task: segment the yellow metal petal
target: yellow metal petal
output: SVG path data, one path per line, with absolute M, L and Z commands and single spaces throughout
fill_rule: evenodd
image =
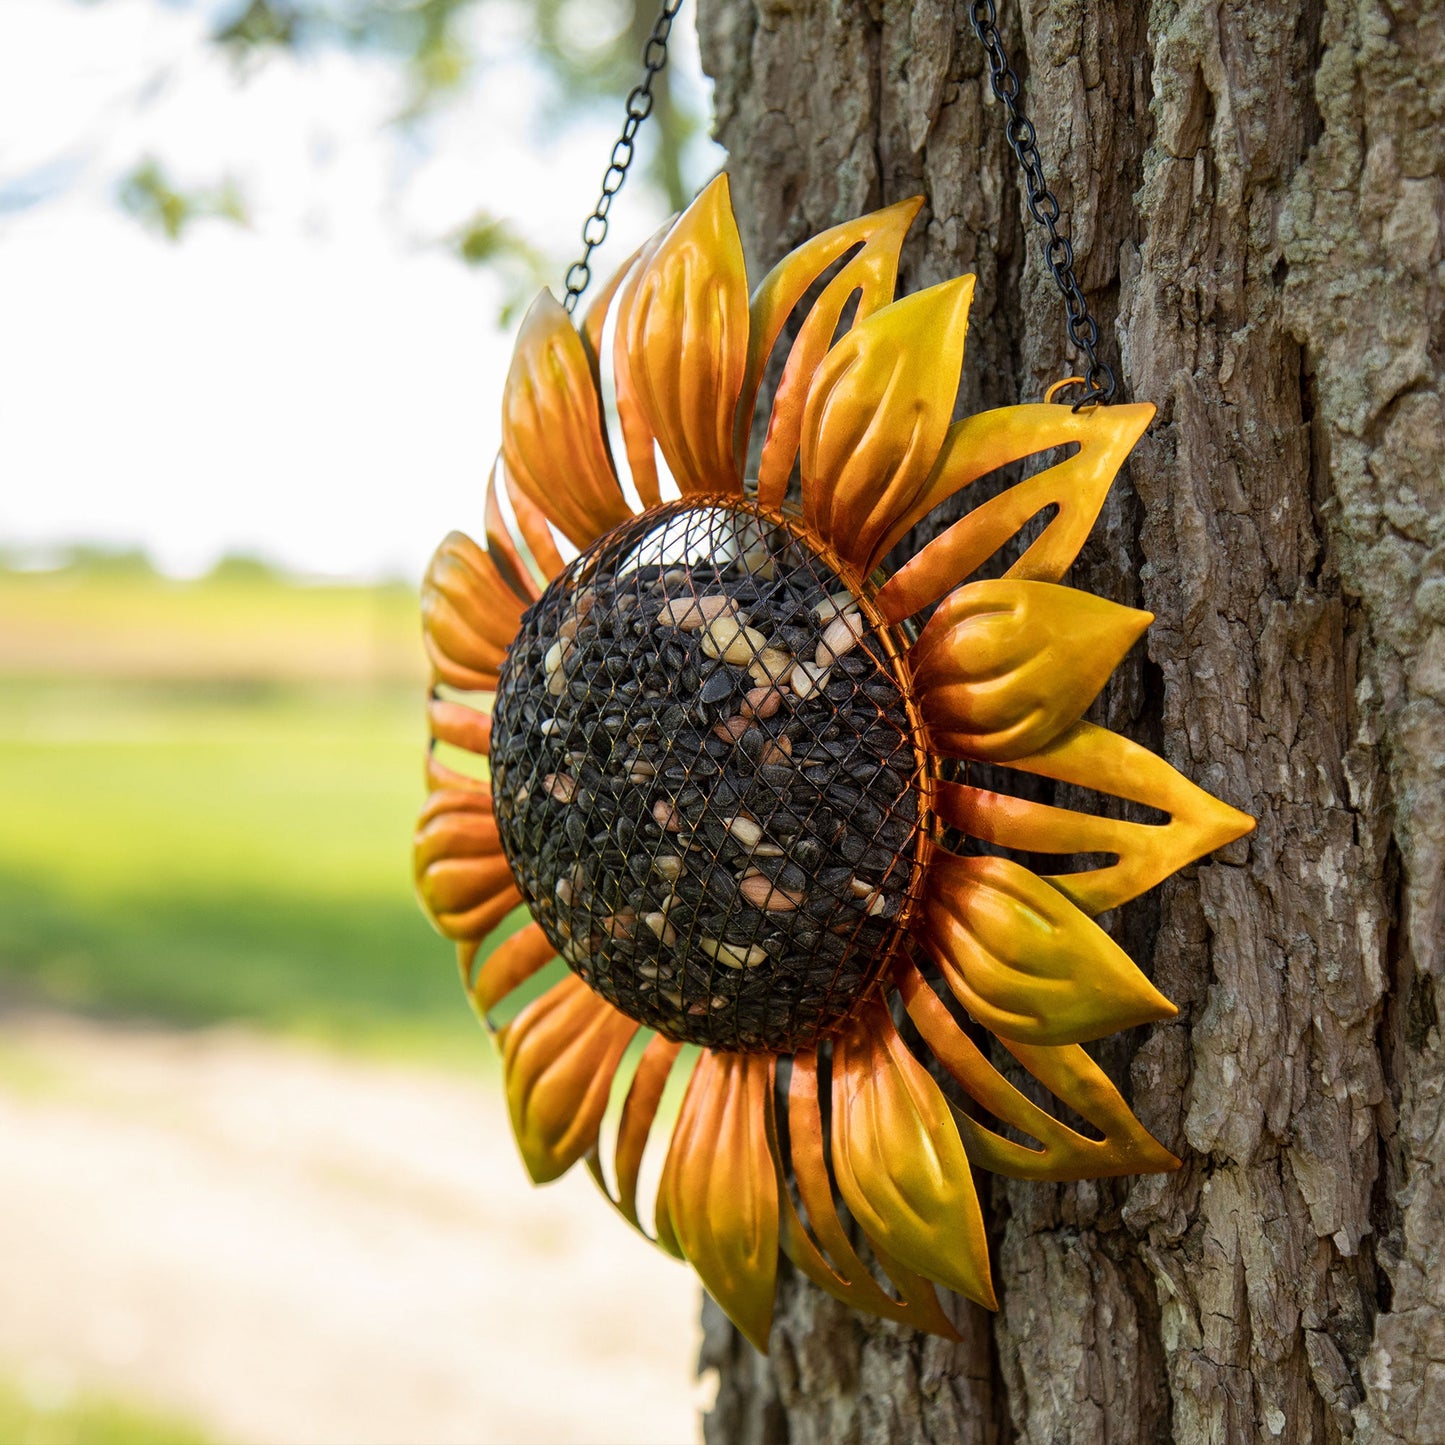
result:
M 469 989 L 475 1008 L 484 1019 L 499 1002 L 547 965 L 556 955 L 556 950 L 537 923 L 527 924 L 497 946 L 482 965 Z
M 1098 914 L 1135 898 L 1183 866 L 1253 830 L 1253 819 L 1206 793 L 1149 750 L 1108 730 L 1081 721 L 1039 752 L 1010 763 L 1013 768 L 1095 790 L 1169 813 L 1168 824 L 1152 825 L 1106 818 L 948 782 L 939 784 L 935 794 L 938 814 L 974 838 L 1009 848 L 1048 853 L 1103 853 L 1117 855 L 1116 863 L 1084 871 L 1046 876 L 1045 880 L 1088 914 Z
M 990 1308 L 996 1308 L 982 1217 L 968 1161 L 949 1106 L 937 1085 L 907 1050 L 882 1003 L 874 1003 L 834 1042 L 832 1152 L 838 1187 L 849 1208 L 871 1241 L 909 1268 Z
M 1065 460 L 1021 482 L 972 511 L 925 546 L 890 579 L 879 594 L 878 605 L 890 622 L 898 623 L 938 601 L 992 555 L 1033 517 L 1049 507 L 1058 509 L 1041 534 L 1005 574 L 1012 579 L 1059 582 L 1087 537 L 1116 473 L 1156 411 L 1151 404 L 1100 406 L 1078 412 L 1059 404 L 1028 404 L 989 411 L 968 417 L 952 426 L 929 481 L 911 505 L 892 519 L 876 550 L 881 557 L 929 512 L 974 481 L 1003 466 L 1052 448 L 1074 445 L 1079 449 Z
M 516 485 L 580 549 L 631 515 L 612 468 L 602 421 L 601 404 L 586 348 L 563 307 L 545 290 L 529 310 L 520 329 L 503 397 L 503 450 L 507 472 Z
M 872 570 L 875 548 L 897 512 L 910 506 L 928 478 L 946 434 L 957 393 L 974 278 L 964 276 L 893 303 L 852 328 L 826 355 L 814 376 L 803 415 L 800 454 L 804 517 L 814 532 L 865 575 Z
M 559 1177 L 594 1147 L 615 1071 L 639 1025 L 613 1008 L 576 977 L 570 975 L 521 1011 L 500 1033 L 506 1093 L 514 1132 L 525 1165 L 534 1182 L 544 1183 Z
M 958 587 L 940 606 L 919 637 L 910 654 L 920 707 L 934 744 L 941 752 L 991 761 L 1009 761 L 1044 747 L 1079 720 L 1121 659 L 1153 619 L 1151 615 L 1081 591 L 1051 584 L 1000 579 Z
M 799 1198 L 809 1222 L 806 1228 L 786 1189 L 779 1185 L 782 1208 L 782 1247 L 790 1259 L 810 1280 L 852 1308 L 952 1339 L 959 1336 L 943 1312 L 932 1283 L 882 1253 L 879 1260 L 900 1294 L 896 1299 L 881 1288 L 850 1242 L 837 1213 L 828 1176 L 815 1053 L 795 1055 L 789 1088 L 788 1127 L 791 1157 Z
M 1041 1142 L 1038 1150 L 1002 1137 L 958 1110 L 953 1111 L 970 1159 L 979 1166 L 1012 1177 L 1055 1181 L 1172 1171 L 1180 1162 L 1144 1129 L 1100 1068 L 1079 1045 L 1033 1047 L 1003 1040 L 1004 1045 L 1030 1073 L 1104 1135 L 1099 1141 L 1077 1133 L 1035 1105 L 999 1074 L 959 1026 L 916 968 L 906 964 L 898 970 L 897 981 L 909 1015 L 932 1052 L 970 1097 L 1002 1122 Z
M 477 544 L 460 532 L 452 532 L 434 554 L 423 582 L 421 598 L 424 642 L 438 679 L 467 690 L 489 690 L 495 687 L 497 670 L 518 628 L 524 604 L 503 579 L 495 563 Z
M 777 1166 L 770 1150 L 768 1114 L 772 1107 L 773 1056 L 704 1052 L 689 1085 L 663 1171 L 658 1208 L 660 1239 L 665 1226 L 711 1295 L 755 1347 L 766 1354 L 773 1312 L 779 1240 Z
M 1112 939 L 1058 891 L 1015 861 L 994 857 L 959 857 L 940 847 L 930 863 L 925 904 L 925 940 L 954 994 L 975 1019 L 999 1036 L 1034 1044 L 1081 1043 L 1127 1027 L 1176 1016 L 1178 1010 L 1157 990 Z
M 741 244 L 730 206 L 727 178 L 724 174 L 712 182 L 673 225 L 638 274 L 624 317 L 629 377 L 636 399 L 683 495 L 740 493 L 741 475 L 733 444 L 734 422 L 747 362 L 748 310 L 746 274 Z
M 918 196 L 832 228 L 810 239 L 779 262 L 755 291 L 751 303 L 748 364 L 735 438 L 738 457 L 746 456 L 758 391 L 765 367 L 790 314 L 821 275 L 851 249 L 857 248 L 826 286 L 801 323 L 776 390 L 759 467 L 758 499 L 762 506 L 778 510 L 782 505 L 801 436 L 803 410 L 817 367 L 832 344 L 845 306 L 856 295 L 855 325 L 892 301 L 902 240 L 923 202 Z
M 414 873 L 418 895 L 436 927 L 448 937 L 459 940 L 479 940 L 521 901 L 502 852 L 492 811 L 490 791 L 472 782 L 467 788 L 443 788 L 432 794 L 419 820 L 413 847 Z

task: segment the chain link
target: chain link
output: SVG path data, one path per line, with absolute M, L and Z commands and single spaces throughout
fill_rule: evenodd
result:
M 1048 238 L 1044 252 L 1046 262 L 1063 298 L 1068 318 L 1067 332 L 1088 363 L 1083 382 L 1086 392 L 1074 405 L 1075 412 L 1085 405 L 1108 402 L 1117 390 L 1113 370 L 1095 354 L 1100 335 L 1074 272 L 1074 255 L 1071 241 L 1057 230 L 1061 214 L 1059 202 L 1048 186 L 1036 142 L 1036 130 L 1020 109 L 1020 80 L 1009 62 L 997 25 L 995 0 L 974 0 L 969 9 L 972 26 L 988 57 L 992 91 L 1008 113 L 1004 134 L 1027 180 L 1029 215 L 1046 230 Z
M 995 0 L 974 0 L 969 9 L 972 26 L 988 57 L 991 88 L 1007 113 L 1005 137 L 1027 179 L 1027 204 L 1031 217 L 1047 231 L 1044 258 L 1065 302 L 1068 335 L 1086 358 L 1085 394 L 1074 403 L 1074 409 L 1111 400 L 1117 388 L 1113 369 L 1096 355 L 1100 335 L 1074 271 L 1072 242 L 1057 229 L 1062 209 L 1046 181 L 1034 127 L 1020 108 L 1021 85 L 1005 51 L 998 27 Z M 642 123 L 651 115 L 654 106 L 653 83 L 666 65 L 670 32 L 683 0 L 663 0 L 643 52 L 644 78 L 627 96 L 625 121 L 602 181 L 598 202 L 582 226 L 583 255 L 569 267 L 565 277 L 565 309 L 571 314 L 591 280 L 590 256 L 607 239 L 611 202 L 622 187 L 635 155 L 635 138 Z
M 644 79 L 629 93 L 626 102 L 626 116 L 619 139 L 614 145 L 596 206 L 583 225 L 581 233 L 584 248 L 581 258 L 570 266 L 565 277 L 565 309 L 570 315 L 591 280 L 590 257 L 608 234 L 608 219 L 613 199 L 622 187 L 635 153 L 635 137 L 642 123 L 651 115 L 654 104 L 653 86 L 657 76 L 666 67 L 670 32 L 683 0 L 662 0 L 655 23 L 643 50 Z

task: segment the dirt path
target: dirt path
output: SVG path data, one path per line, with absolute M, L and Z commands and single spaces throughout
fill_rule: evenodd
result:
M 122 1029 L 47 1015 L 0 1025 L 0 1373 L 106 1389 L 181 1412 L 240 1445 L 437 1445 L 447 1442 L 681 1442 L 695 1440 L 696 1291 L 688 1273 L 630 1234 L 580 1172 L 541 1192 L 525 1184 L 495 1086 L 329 1058 L 245 1034 Z

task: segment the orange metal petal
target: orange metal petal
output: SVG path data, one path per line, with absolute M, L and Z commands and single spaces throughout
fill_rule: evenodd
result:
M 628 338 L 639 278 L 674 222 L 670 221 L 638 251 L 636 258 L 625 271 L 624 282 L 618 296 L 613 346 L 613 368 L 617 413 L 633 484 L 644 507 L 657 506 L 661 500 L 654 435 L 634 377 Z
M 758 502 L 774 511 L 781 508 L 801 437 L 803 409 L 817 368 L 832 343 L 849 298 L 858 297 L 854 325 L 893 300 L 901 242 L 923 202 L 915 197 L 820 233 L 779 261 L 752 295 L 747 374 L 738 413 L 735 441 L 738 457 L 746 456 L 758 391 L 764 371 L 775 344 L 792 311 L 822 274 L 852 248 L 857 248 L 823 290 L 801 324 L 775 393 L 759 469 Z
M 854 326 L 826 355 L 814 376 L 803 413 L 800 455 L 804 518 L 815 533 L 865 575 L 872 570 L 875 548 L 897 512 L 910 506 L 930 474 L 946 434 L 957 393 L 975 277 L 965 276 L 897 301 Z
M 879 1286 L 847 1237 L 834 1204 L 825 1159 L 825 1144 L 820 1105 L 816 1054 L 795 1055 L 789 1089 L 788 1128 L 792 1163 L 799 1196 L 809 1224 L 805 1227 L 786 1189 L 779 1185 L 782 1210 L 782 1248 L 795 1265 L 813 1282 L 853 1308 L 952 1339 L 959 1336 L 943 1311 L 932 1283 L 882 1253 L 880 1262 L 902 1297 L 895 1299 Z
M 484 1017 L 505 997 L 551 962 L 557 952 L 537 923 L 530 922 L 499 944 L 482 965 L 468 989 L 477 1012 Z
M 592 369 L 595 384 L 601 394 L 601 382 L 600 361 L 603 335 L 610 308 L 629 272 L 637 260 L 643 248 L 638 248 L 612 275 L 595 294 L 586 311 L 581 329 L 581 335 Z
M 481 941 L 515 908 L 523 901 L 520 893 L 509 879 L 507 885 L 490 894 L 480 894 L 476 905 L 464 911 L 437 911 L 428 900 L 424 890 L 421 894 L 422 901 L 438 930 L 446 936 L 458 941 Z
M 779 1240 L 777 1166 L 769 1146 L 768 1114 L 772 1106 L 773 1056 L 703 1052 L 689 1085 L 663 1171 L 658 1208 L 659 1238 L 667 1231 L 713 1297 L 754 1346 L 766 1354 L 773 1310 Z
M 1078 590 L 1045 583 L 1000 579 L 958 587 L 938 608 L 909 653 L 920 705 L 933 745 L 942 752 L 991 761 L 1009 761 L 1044 747 L 1079 720 L 1121 659 L 1153 619 L 1151 615 Z
M 951 989 L 971 1015 L 996 1035 L 1033 1044 L 1082 1043 L 1124 1028 L 1175 1016 L 1178 1012 L 1102 929 L 1054 888 L 1015 861 L 994 857 L 960 857 L 941 847 L 935 851 L 927 877 L 924 939 Z
M 1046 876 L 1045 880 L 1089 914 L 1098 914 L 1135 898 L 1183 866 L 1253 830 L 1254 820 L 1203 791 L 1150 751 L 1109 730 L 1080 722 L 1038 753 L 1014 761 L 1008 766 L 1160 809 L 1171 815 L 1168 824 L 1152 825 L 1100 817 L 949 782 L 939 783 L 935 795 L 937 812 L 973 838 L 1012 849 L 1052 853 L 1106 853 L 1118 856 L 1114 864 L 1084 871 Z
M 669 1203 L 665 1195 L 659 1191 L 655 1203 L 655 1218 L 656 1242 L 659 1248 L 679 1260 L 685 1259 L 672 1222 Z
M 438 679 L 467 690 L 489 690 L 495 686 L 497 670 L 519 626 L 524 604 L 504 580 L 495 563 L 477 544 L 460 532 L 452 532 L 434 554 L 423 582 L 421 599 L 425 645 Z
M 490 471 L 485 493 L 485 519 L 488 553 L 510 586 L 528 603 L 537 599 L 542 591 L 539 581 L 546 581 L 534 559 L 532 565 L 523 557 L 502 512 L 499 501 L 498 474 L 502 464 L 499 457 Z
M 834 1041 L 832 1154 L 839 1191 L 869 1239 L 907 1267 L 990 1308 L 996 1308 L 982 1217 L 968 1161 L 949 1104 L 936 1084 L 906 1049 L 885 1007 L 877 1001 Z
M 492 898 L 509 887 L 512 881 L 509 865 L 500 852 L 468 856 L 451 856 L 438 859 L 426 865 L 423 877 L 424 896 L 428 906 L 439 921 L 465 914 L 482 901 Z M 446 842 L 454 846 L 464 846 L 464 840 L 452 838 Z
M 562 571 L 565 564 L 559 551 L 546 513 L 529 498 L 516 483 L 503 464 L 501 471 L 508 498 L 522 538 L 544 582 L 549 581 Z
M 937 505 L 978 479 L 1004 465 L 1055 447 L 1078 445 L 1076 454 L 1012 487 L 976 509 L 925 546 L 881 588 L 877 604 L 890 622 L 898 623 L 933 604 L 974 571 L 1039 512 L 1054 506 L 1058 512 L 1006 575 L 1023 580 L 1056 582 L 1064 575 L 1089 532 L 1118 469 L 1156 412 L 1151 404 L 1099 406 L 1076 413 L 1064 405 L 1040 403 L 1003 408 L 968 417 L 952 426 L 930 480 L 910 506 L 891 519 L 875 553 L 881 557 Z
M 1004 1138 L 956 1109 L 954 1113 L 970 1159 L 980 1166 L 1011 1177 L 1058 1181 L 1174 1170 L 1180 1162 L 1144 1129 L 1100 1068 L 1079 1045 L 1034 1047 L 1003 1040 L 1005 1046 L 1030 1073 L 1104 1135 L 1103 1140 L 1090 1139 L 1065 1126 L 1025 1097 L 994 1068 L 958 1025 L 916 968 L 907 963 L 897 970 L 897 981 L 909 1015 L 933 1053 L 970 1097 L 1001 1121 L 1040 1141 L 1040 1150 Z
M 472 780 L 467 788 L 439 790 L 428 798 L 419 819 L 416 841 L 419 861 L 449 856 L 452 847 L 441 840 L 454 838 L 478 852 L 500 853 L 499 836 L 494 816 L 490 788 Z
M 563 307 L 546 291 L 540 293 L 521 325 L 503 398 L 503 449 L 507 471 L 519 489 L 581 549 L 631 515 L 614 474 L 603 427 L 600 399 L 584 344 Z
M 682 1045 L 657 1034 L 646 1045 L 630 1085 L 623 1107 L 614 1154 L 614 1173 L 617 1183 L 617 1195 L 613 1195 L 607 1185 L 598 1149 L 588 1155 L 588 1167 L 597 1185 L 630 1224 L 647 1238 L 639 1218 L 637 1203 L 638 1185 L 643 1157 L 670 1074 Z
M 429 795 L 444 792 L 454 792 L 465 793 L 486 788 L 486 784 L 473 777 L 450 768 L 439 762 L 433 752 L 426 753 L 425 782 Z
M 415 880 L 420 899 L 438 930 L 456 940 L 476 940 L 485 936 L 521 900 L 500 847 L 489 790 L 472 782 L 468 788 L 445 788 L 431 795 L 419 820 L 413 850 Z
M 600 362 L 603 334 L 612 301 L 616 298 L 613 361 L 613 377 L 618 418 L 633 484 L 644 508 L 657 505 L 661 499 L 656 463 L 653 433 L 640 407 L 626 346 L 626 319 L 631 310 L 638 276 L 674 222 L 673 218 L 621 265 L 589 307 L 582 332 L 601 391 Z
M 505 1087 L 515 1137 L 528 1172 L 536 1184 L 559 1177 L 594 1147 L 615 1071 L 639 1025 L 613 1008 L 576 977 L 570 975 L 524 1009 L 498 1034 L 503 1056 Z
M 747 363 L 748 303 L 744 259 L 724 173 L 711 183 L 672 226 L 638 274 L 618 323 L 628 355 L 627 381 L 683 495 L 741 493 L 741 475 L 733 444 L 734 421 Z
M 489 755 L 492 721 L 491 715 L 463 704 L 441 699 L 432 699 L 428 705 L 429 730 L 432 737 L 482 756 Z

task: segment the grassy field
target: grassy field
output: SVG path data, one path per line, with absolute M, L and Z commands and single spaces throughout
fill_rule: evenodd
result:
M 206 1445 L 207 1437 L 202 1431 L 186 1422 L 136 1408 L 130 1404 L 102 1396 L 85 1394 L 64 1400 L 37 1402 L 25 1392 L 0 1379 L 0 1439 L 7 1445 Z
M 49 572 L 0 571 L 0 675 L 14 677 L 79 677 L 125 681 L 168 680 L 182 685 L 299 682 L 422 684 L 424 675 L 415 589 L 408 586 L 305 585 L 239 562 L 224 566 L 200 582 L 173 581 L 135 563 L 125 566 L 73 566 Z
M 408 837 L 421 796 L 422 689 L 399 681 L 397 673 L 419 673 L 414 600 L 349 587 L 333 595 L 271 579 L 176 584 L 153 578 L 28 578 L 0 578 L 0 630 L 11 658 L 0 684 L 0 988 L 57 1004 L 200 1024 L 235 1020 L 337 1044 L 451 1061 L 490 1055 L 461 997 L 449 946 L 431 932 L 411 896 Z M 303 677 L 327 632 L 400 637 L 402 602 L 412 643 L 354 648 Z M 168 659 L 164 667 L 122 665 L 141 655 Z M 36 627 L 49 639 L 49 651 L 33 646 Z M 209 651 L 203 641 L 211 633 L 229 640 Z

